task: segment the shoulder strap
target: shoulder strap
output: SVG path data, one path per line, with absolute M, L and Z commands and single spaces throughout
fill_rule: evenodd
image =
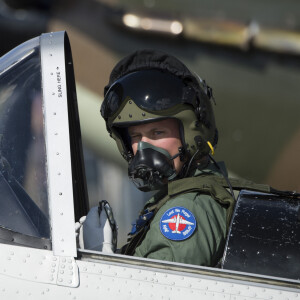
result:
M 171 197 L 181 194 L 192 192 L 201 192 L 209 195 L 219 203 L 227 208 L 227 214 L 226 221 L 229 226 L 235 202 L 233 198 L 223 185 L 219 182 L 214 179 L 219 176 L 210 175 L 203 176 L 192 177 L 186 178 L 172 182 L 169 185 L 168 195 Z
M 230 193 L 227 191 L 228 185 L 227 181 L 222 177 L 215 175 L 199 175 L 201 176 L 190 177 L 179 180 L 169 183 L 168 190 L 168 196 L 171 197 L 181 194 L 191 192 L 202 192 L 210 195 L 217 201 L 222 205 L 227 206 L 227 225 L 229 226 L 235 204 L 235 202 Z M 246 189 L 264 192 L 270 192 L 270 187 L 266 185 L 261 184 L 257 184 L 248 180 L 232 178 L 231 177 L 230 182 L 234 190 L 239 190 Z
M 228 188 L 228 184 L 224 178 L 216 175 L 203 175 L 201 176 L 191 177 L 185 178 L 178 180 L 169 183 L 168 192 L 169 195 L 172 196 L 179 194 L 183 192 L 188 192 L 197 189 L 207 191 L 208 186 L 215 184 Z M 232 186 L 235 190 L 239 190 L 246 189 L 264 192 L 270 192 L 271 190 L 270 186 L 262 184 L 257 184 L 251 181 L 243 179 L 233 178 L 229 178 L 230 182 Z

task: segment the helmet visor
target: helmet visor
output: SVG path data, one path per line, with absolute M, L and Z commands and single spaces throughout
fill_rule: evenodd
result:
M 123 103 L 129 99 L 133 100 L 138 107 L 149 112 L 155 112 L 169 109 L 179 104 L 190 104 L 196 107 L 196 92 L 192 87 L 186 84 L 178 77 L 170 73 L 155 69 L 150 69 L 148 70 L 143 70 L 131 73 L 116 81 L 110 88 L 106 94 L 101 109 L 101 113 L 104 118 L 109 118 L 118 113 Z

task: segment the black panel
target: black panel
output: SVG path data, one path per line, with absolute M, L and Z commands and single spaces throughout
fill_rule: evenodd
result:
M 72 172 L 73 192 L 74 198 L 75 220 L 78 221 L 80 217 L 87 214 L 88 210 L 88 197 L 84 164 L 82 147 L 82 143 L 78 108 L 76 90 L 75 79 L 73 67 L 72 55 L 69 40 L 67 34 L 65 34 L 65 56 L 66 78 L 67 87 L 68 105 L 68 109 L 70 141 L 71 162 L 72 168 Z M 100 113 L 99 116 L 100 119 Z
M 300 203 L 300 199 L 295 199 L 273 194 L 268 194 L 245 191 L 242 191 L 238 199 L 223 259 L 223 268 L 233 270 L 299 280 L 300 278 L 300 223 L 299 219 Z

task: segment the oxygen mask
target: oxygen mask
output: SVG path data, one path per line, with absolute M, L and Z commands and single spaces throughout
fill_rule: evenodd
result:
M 128 174 L 130 178 L 137 187 L 140 190 L 145 192 L 155 190 L 161 189 L 168 181 L 173 179 L 177 176 L 174 164 L 173 159 L 179 155 L 175 155 L 173 158 L 166 150 L 156 147 L 151 144 L 142 141 L 138 143 L 138 147 L 137 151 L 135 155 L 129 164 L 128 169 Z

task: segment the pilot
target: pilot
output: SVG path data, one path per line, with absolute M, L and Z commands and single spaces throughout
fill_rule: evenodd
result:
M 196 74 L 192 72 L 179 60 L 168 54 L 152 50 L 140 50 L 122 59 L 112 70 L 109 82 L 104 91 L 105 98 L 101 107 L 101 115 L 105 120 L 108 132 L 115 141 L 122 156 L 128 163 L 128 176 L 141 191 L 156 191 L 153 197 L 146 203 L 129 235 L 129 242 L 117 251 L 124 254 L 154 259 L 207 266 L 216 266 L 222 257 L 229 225 L 234 205 L 234 195 L 227 177 L 227 173 L 224 163 L 217 163 L 212 159 L 218 139 L 218 135 L 212 105 L 214 101 L 211 88 Z M 99 221 L 98 209 L 94 208 L 89 213 L 83 225 L 84 248 L 115 252 L 114 237 L 107 225 L 114 225 L 112 219 L 108 221 L 101 212 Z

